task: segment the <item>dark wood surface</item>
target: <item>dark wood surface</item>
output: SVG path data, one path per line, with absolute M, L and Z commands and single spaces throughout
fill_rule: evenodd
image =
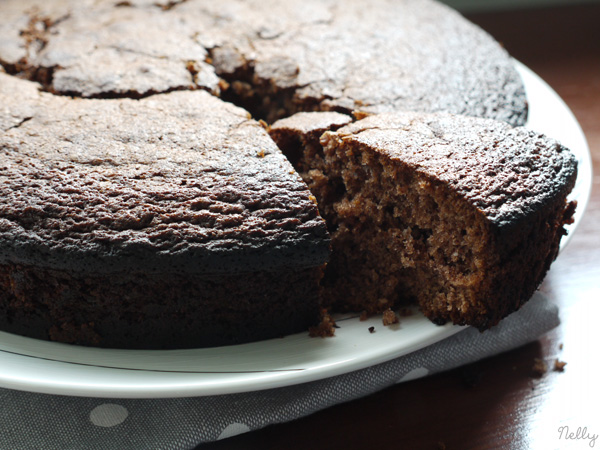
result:
M 381 449 L 385 448 L 469 450 L 474 449 L 577 449 L 600 448 L 600 437 L 594 441 L 592 435 L 600 435 L 600 329 L 598 325 L 600 314 L 600 6 L 589 5 L 471 15 L 470 19 L 479 24 L 505 45 L 511 54 L 535 71 L 552 86 L 571 108 L 586 134 L 593 158 L 594 176 L 592 196 L 586 213 L 571 242 L 552 267 L 541 289 L 560 306 L 562 323 L 559 327 L 532 344 L 456 370 L 395 386 L 363 399 L 330 408 L 295 422 L 275 426 L 200 447 L 204 450 L 231 449 Z M 532 375 L 535 358 L 546 360 L 550 370 L 538 379 Z M 567 363 L 563 372 L 552 371 L 552 364 L 556 358 Z

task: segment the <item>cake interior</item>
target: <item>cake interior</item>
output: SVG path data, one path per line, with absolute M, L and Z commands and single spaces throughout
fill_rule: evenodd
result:
M 494 243 L 482 214 L 453 193 L 441 183 L 398 161 L 391 161 L 384 154 L 326 132 L 323 138 L 324 149 L 316 136 L 300 136 L 280 142 L 286 153 L 295 156 L 292 160 L 315 196 L 332 237 L 332 255 L 324 279 L 324 301 L 335 310 L 360 311 L 373 314 L 411 303 L 418 303 L 425 314 L 439 324 L 453 317 L 485 314 L 486 307 L 481 301 L 482 292 L 490 286 L 485 273 L 498 264 L 496 253 L 489 250 Z

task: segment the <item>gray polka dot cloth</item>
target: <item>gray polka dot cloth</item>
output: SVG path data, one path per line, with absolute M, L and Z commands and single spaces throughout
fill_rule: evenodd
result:
M 57 450 L 82 449 L 89 450 L 134 449 L 169 450 L 192 449 L 202 443 L 213 441 L 299 418 L 336 404 L 366 396 L 389 386 L 460 366 L 529 343 L 559 324 L 558 309 L 538 292 L 531 301 L 496 327 L 483 333 L 470 328 L 426 348 L 382 364 L 336 377 L 294 386 L 257 392 L 193 398 L 133 400 L 129 399 L 104 399 L 58 396 L 0 389 L 0 450 Z

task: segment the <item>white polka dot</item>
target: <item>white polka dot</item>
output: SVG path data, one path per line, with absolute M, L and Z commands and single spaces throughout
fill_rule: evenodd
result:
M 406 374 L 399 380 L 398 379 L 398 383 L 412 380 L 427 376 L 429 374 L 429 370 L 425 368 L 421 367 L 422 368 L 417 368 L 410 371 Z
M 103 404 L 94 408 L 90 413 L 90 420 L 94 425 L 102 427 L 112 427 L 123 423 L 129 415 L 127 409 L 120 405 L 116 404 Z
M 217 440 L 219 440 L 235 436 L 244 433 L 249 432 L 250 428 L 246 425 L 241 423 L 234 423 L 229 425 L 222 431 Z

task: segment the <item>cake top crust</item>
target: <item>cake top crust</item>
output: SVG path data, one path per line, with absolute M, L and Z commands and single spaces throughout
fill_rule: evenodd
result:
M 7 107 L 0 109 L 0 262 L 20 263 L 91 272 L 125 270 L 191 272 L 252 271 L 277 267 L 319 266 L 326 261 L 329 250 L 325 226 L 306 186 L 260 124 L 249 118 L 246 112 L 203 91 L 169 93 L 139 100 L 125 99 L 103 100 L 62 97 L 38 91 L 39 85 L 0 73 L 0 104 Z
M 87 97 L 139 97 L 176 90 L 204 89 L 218 95 L 226 86 L 220 78 L 239 80 L 261 89 L 269 95 L 289 97 L 287 113 L 305 110 L 334 110 L 348 113 L 357 110 L 373 113 L 401 110 L 432 112 L 441 111 L 493 118 L 515 124 L 524 124 L 527 110 L 523 86 L 506 52 L 487 34 L 444 5 L 428 0 L 372 0 L 366 8 L 363 1 L 313 0 L 191 0 L 175 2 L 137 0 L 125 1 L 63 0 L 55 2 L 4 0 L 0 7 L 6 18 L 0 25 L 0 62 L 11 72 L 41 82 L 49 92 Z
M 354 120 L 348 115 L 335 112 L 300 112 L 289 117 L 277 121 L 269 127 L 271 131 L 282 130 L 292 130 L 297 133 L 306 134 L 328 130 L 334 127 L 340 127 L 350 123 Z
M 523 220 L 557 198 L 563 198 L 573 188 L 577 174 L 577 163 L 573 154 L 554 139 L 526 129 L 491 120 L 448 114 L 396 113 L 386 113 L 367 117 L 342 128 L 335 132 L 326 132 L 320 140 L 325 146 L 334 141 L 342 144 L 357 145 L 379 153 L 393 163 L 401 164 L 409 167 L 432 182 L 442 182 L 482 212 L 493 226 L 501 232 L 516 226 Z

